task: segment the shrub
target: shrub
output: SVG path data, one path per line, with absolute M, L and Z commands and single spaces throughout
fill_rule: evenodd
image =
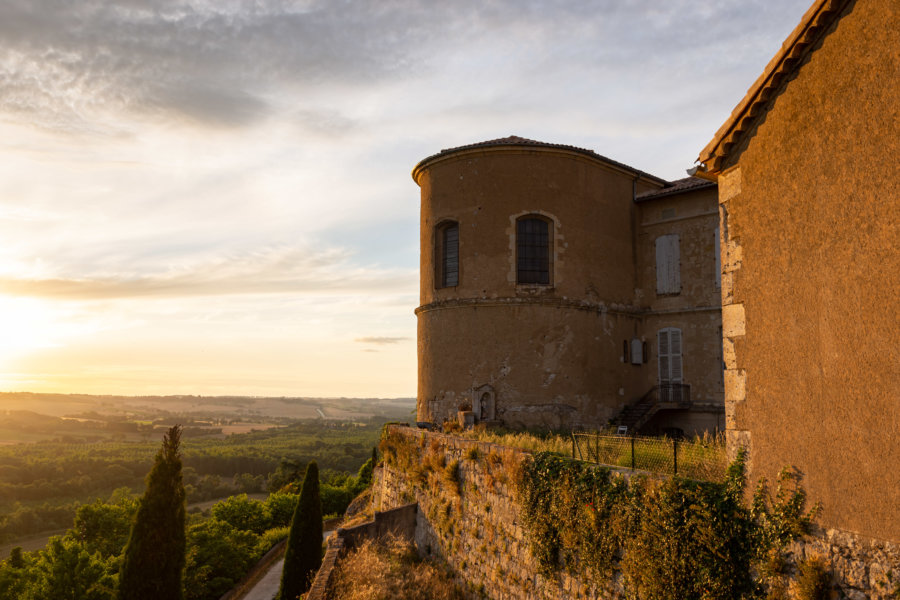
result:
M 799 600 L 824 600 L 828 598 L 830 586 L 830 573 L 826 562 L 821 557 L 815 556 L 803 561 L 799 564 L 799 575 L 797 581 L 797 592 Z
M 433 560 L 421 561 L 411 543 L 398 538 L 389 538 L 378 543 L 368 539 L 341 560 L 335 576 L 334 597 L 344 600 L 380 600 L 387 597 L 393 600 L 463 600 L 464 596 L 460 588 L 452 582 L 454 576 L 446 565 Z

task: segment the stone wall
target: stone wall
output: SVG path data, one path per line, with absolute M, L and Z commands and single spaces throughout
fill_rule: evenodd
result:
M 514 482 L 519 468 L 528 453 L 522 450 L 392 425 L 389 432 L 402 436 L 419 462 L 409 468 L 398 467 L 398 459 L 387 457 L 376 481 L 375 508 L 381 510 L 417 502 L 415 540 L 421 555 L 437 555 L 448 563 L 472 598 L 488 598 L 495 600 L 619 599 L 626 597 L 618 573 L 602 590 L 563 573 L 551 579 L 540 575 L 521 524 Z M 795 575 L 797 563 L 811 556 L 823 557 L 833 575 L 834 598 L 857 600 L 868 598 L 883 600 L 900 597 L 900 544 L 868 539 L 836 530 L 821 531 L 790 546 L 788 559 Z
M 417 523 L 417 504 L 408 504 L 383 511 L 376 512 L 372 521 L 348 528 L 339 528 L 328 538 L 325 556 L 307 595 L 305 600 L 328 600 L 332 599 L 331 588 L 338 563 L 345 554 L 367 539 L 378 539 L 391 535 L 408 539 L 414 539 Z
M 416 544 L 422 556 L 437 555 L 448 563 L 472 598 L 503 600 L 613 599 L 625 597 L 614 584 L 609 589 L 599 590 L 563 573 L 557 578 L 549 579 L 539 574 L 537 564 L 531 555 L 521 522 L 513 484 L 516 471 L 527 453 L 521 450 L 458 438 L 448 435 L 396 427 L 391 430 L 406 436 L 409 444 L 418 445 L 427 461 L 439 456 L 446 464 L 442 472 L 429 475 L 432 481 L 415 483 L 407 472 L 394 468 L 387 459 L 382 472 L 376 510 L 416 501 L 419 506 L 416 531 Z M 458 460 L 458 470 L 454 477 L 451 468 Z

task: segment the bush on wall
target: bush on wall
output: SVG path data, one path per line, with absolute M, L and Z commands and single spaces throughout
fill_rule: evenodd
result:
M 660 480 L 634 476 L 629 482 L 620 474 L 601 467 L 573 461 L 547 453 L 538 453 L 523 467 L 519 481 L 519 492 L 524 524 L 533 554 L 545 575 L 551 575 L 561 569 L 603 585 L 616 569 L 623 573 L 625 589 L 635 598 L 679 598 L 728 599 L 758 596 L 764 592 L 765 582 L 754 578 L 766 560 L 807 529 L 816 511 L 804 512 L 805 496 L 794 473 L 782 471 L 775 496 L 770 495 L 765 481 L 760 482 L 750 508 L 743 504 L 744 464 L 742 456 L 730 468 L 722 484 L 706 483 L 677 478 Z

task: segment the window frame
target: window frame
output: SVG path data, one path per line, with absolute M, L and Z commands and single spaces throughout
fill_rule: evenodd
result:
M 452 220 L 444 220 L 434 227 L 434 289 L 458 287 L 460 278 L 459 241 L 459 222 Z M 448 234 L 450 230 L 455 230 L 455 236 L 453 252 L 448 254 Z M 456 263 L 450 269 L 451 263 Z
M 680 234 L 665 234 L 655 238 L 656 294 L 660 296 L 680 295 L 682 289 L 680 261 Z
M 517 217 L 515 221 L 515 265 L 516 285 L 534 287 L 549 287 L 553 285 L 553 252 L 554 246 L 555 224 L 553 220 L 541 214 L 529 213 Z M 528 227 L 527 223 L 541 223 L 546 228 L 544 232 L 536 231 L 522 231 L 523 226 Z M 531 263 L 525 265 L 533 268 L 522 268 L 526 260 Z M 530 275 L 523 277 L 523 272 Z

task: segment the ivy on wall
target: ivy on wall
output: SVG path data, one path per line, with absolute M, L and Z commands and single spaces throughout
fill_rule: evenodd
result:
M 785 469 L 780 476 L 774 496 L 762 480 L 749 507 L 744 504 L 744 457 L 732 464 L 723 483 L 715 484 L 675 478 L 664 480 L 636 477 L 627 482 L 623 476 L 608 469 L 566 459 L 547 453 L 539 453 L 523 466 L 518 484 L 523 520 L 533 554 L 547 577 L 562 569 L 602 586 L 616 570 L 622 572 L 624 588 L 629 596 L 642 599 L 727 599 L 764 597 L 770 579 L 780 576 L 777 565 L 785 562 L 773 560 L 791 540 L 805 533 L 816 511 L 804 512 L 805 495 L 795 474 Z
M 474 447 L 449 451 L 440 440 L 421 434 L 411 436 L 387 428 L 380 442 L 386 465 L 405 474 L 407 501 L 424 492 L 429 499 L 424 509 L 432 526 L 451 551 L 456 547 L 458 515 L 482 492 L 461 478 L 460 462 L 480 463 L 484 471 L 479 486 L 511 485 L 531 553 L 544 577 L 553 578 L 563 571 L 602 590 L 615 578 L 629 597 L 642 600 L 776 598 L 779 587 L 785 587 L 786 544 L 807 532 L 817 509 L 805 510 L 805 496 L 796 473 L 786 469 L 778 476 L 774 492 L 761 480 L 749 504 L 745 500 L 745 473 L 743 456 L 730 466 L 722 483 L 701 482 L 680 478 L 625 477 L 621 472 L 544 452 L 532 454 L 498 448 L 483 452 Z M 487 522 L 475 535 L 487 552 L 494 534 Z

